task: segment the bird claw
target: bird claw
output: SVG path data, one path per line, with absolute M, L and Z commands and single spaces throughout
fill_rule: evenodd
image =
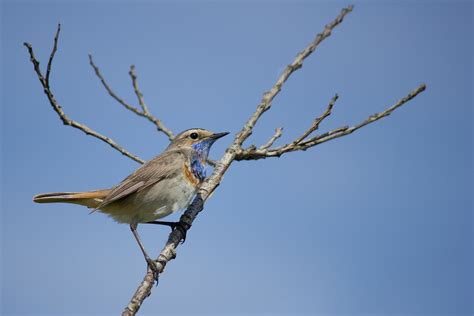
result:
M 146 259 L 149 268 L 151 269 L 153 274 L 153 278 L 156 283 L 156 285 L 158 285 L 159 271 L 157 265 L 157 263 L 153 260 L 151 258 L 147 258 L 147 261 Z
M 177 229 L 178 230 L 181 232 L 182 237 L 180 241 L 181 244 L 184 244 L 185 240 L 186 242 L 187 230 L 185 226 L 182 222 L 176 222 L 173 228 L 171 229 L 173 230 Z

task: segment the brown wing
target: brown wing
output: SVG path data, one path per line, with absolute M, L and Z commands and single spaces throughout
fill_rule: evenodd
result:
M 97 209 L 101 208 L 111 203 L 128 196 L 133 193 L 138 192 L 153 185 L 162 180 L 173 176 L 178 172 L 182 172 L 182 167 L 186 159 L 186 153 L 181 150 L 173 150 L 171 151 L 166 151 L 153 159 L 145 163 L 133 173 L 126 178 L 118 185 L 112 189 L 102 202 L 95 208 Z

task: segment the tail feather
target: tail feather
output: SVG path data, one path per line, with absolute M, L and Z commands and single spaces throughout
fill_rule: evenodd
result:
M 40 194 L 33 197 L 33 201 L 37 203 L 69 203 L 82 205 L 91 208 L 96 208 L 100 204 L 110 191 L 111 190 L 96 190 L 98 191 L 80 192 L 59 192 Z

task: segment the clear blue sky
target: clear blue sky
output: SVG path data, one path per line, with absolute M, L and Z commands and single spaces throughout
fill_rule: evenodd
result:
M 333 115 L 321 129 L 355 123 L 395 102 L 424 81 L 429 90 L 389 117 L 352 135 L 303 152 L 290 154 L 279 159 L 235 163 L 189 233 L 188 238 L 141 309 L 141 315 L 473 315 L 473 94 L 473 3 L 468 1 L 402 1 L 389 3 L 359 2 L 347 19 L 291 79 L 256 129 L 249 143 L 264 143 L 276 126 L 285 126 L 283 142 L 292 140 L 320 114 L 335 91 L 341 95 Z M 2 112 L 1 311 L 1 315 L 117 315 L 128 301 L 145 272 L 145 263 L 128 227 L 75 205 L 34 205 L 31 200 L 34 194 L 51 191 L 79 191 L 113 186 L 136 168 L 137 164 L 94 139 L 61 124 L 45 98 L 22 43 L 30 40 L 45 67 L 57 21 L 64 25 L 51 79 L 54 93 L 66 112 L 73 118 L 109 136 L 143 158 L 149 159 L 163 151 L 168 141 L 146 121 L 123 110 L 106 93 L 88 65 L 87 54 L 92 53 L 106 78 L 119 94 L 131 102 L 136 102 L 127 72 L 130 64 L 136 64 L 140 84 L 151 110 L 176 132 L 195 126 L 236 133 L 287 63 L 348 3 L 275 1 L 218 3 L 214 2 L 184 2 L 178 3 L 65 1 L 61 3 L 9 1 L 2 3 Z M 139 227 L 149 252 L 156 255 L 164 243 L 169 230 L 161 227 Z M 215 145 L 211 156 L 217 159 L 231 140 L 229 136 Z

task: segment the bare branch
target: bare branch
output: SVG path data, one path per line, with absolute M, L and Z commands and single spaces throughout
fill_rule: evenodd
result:
M 95 73 L 110 96 L 114 99 L 125 108 L 139 116 L 147 119 L 155 125 L 158 131 L 164 133 L 168 138 L 171 141 L 174 137 L 173 133 L 157 118 L 150 113 L 143 99 L 143 95 L 139 89 L 136 80 L 136 74 L 134 70 L 134 66 L 131 66 L 129 73 L 132 78 L 132 83 L 134 87 L 134 90 L 137 95 L 142 111 L 136 107 L 126 102 L 115 93 L 106 81 L 101 73 L 99 68 L 94 62 L 91 54 L 89 54 L 89 65 L 93 68 Z
M 321 122 L 330 115 L 333 107 L 338 98 L 338 94 L 335 94 L 335 95 L 331 100 L 327 107 L 325 112 L 319 117 L 316 118 L 313 122 L 312 126 L 307 130 L 303 133 L 303 135 L 296 139 L 293 143 L 295 145 L 300 143 L 315 131 L 318 129 Z
M 420 86 L 411 92 L 406 96 L 393 105 L 382 112 L 372 115 L 362 122 L 352 127 L 346 129 L 341 127 L 340 131 L 336 130 L 332 133 L 327 135 L 321 135 L 313 138 L 301 144 L 304 146 L 312 146 L 343 136 L 350 134 L 355 131 L 369 124 L 379 120 L 390 115 L 397 109 L 415 97 L 420 93 L 426 90 L 426 84 L 421 84 Z
M 273 100 L 280 91 L 283 85 L 293 72 L 301 68 L 304 60 L 312 53 L 313 53 L 321 42 L 331 35 L 333 29 L 341 23 L 346 15 L 353 10 L 353 6 L 349 6 L 341 10 L 341 13 L 330 23 L 326 25 L 322 33 L 317 34 L 315 38 L 303 51 L 298 54 L 293 62 L 287 66 L 274 85 L 269 91 L 265 92 L 261 101 L 253 115 L 249 119 L 242 129 L 236 137 L 236 141 L 238 139 L 237 145 L 241 146 L 243 143 L 252 133 L 253 128 L 259 119 L 265 112 L 271 108 Z
M 142 109 L 142 113 L 144 114 L 146 118 L 156 125 L 158 131 L 162 132 L 167 136 L 170 141 L 174 138 L 172 131 L 165 126 L 162 121 L 155 117 L 150 113 L 147 105 L 144 100 L 143 94 L 140 90 L 138 86 L 137 75 L 135 71 L 135 66 L 131 64 L 129 74 L 132 80 L 132 84 L 139 103 Z
M 269 140 L 267 143 L 259 147 L 260 150 L 264 150 L 271 147 L 277 139 L 281 137 L 282 136 L 282 132 L 283 128 L 281 127 L 279 127 L 275 129 L 275 133 L 274 134 Z
M 342 10 L 339 16 L 332 22 L 326 26 L 323 32 L 317 35 L 315 39 L 303 52 L 299 53 L 293 63 L 287 67 L 269 92 L 265 93 L 263 98 L 254 113 L 245 124 L 242 129 L 235 137 L 233 142 L 227 149 L 223 156 L 217 164 L 211 176 L 204 181 L 199 188 L 196 196 L 191 204 L 180 218 L 181 224 L 188 230 L 196 217 L 203 208 L 206 200 L 219 185 L 222 180 L 223 176 L 231 164 L 235 159 L 237 154 L 242 151 L 242 144 L 251 134 L 254 127 L 261 115 L 271 107 L 271 103 L 274 98 L 279 92 L 285 82 L 294 71 L 301 68 L 303 60 L 312 53 L 321 42 L 331 34 L 332 29 L 342 22 L 343 18 L 354 9 L 352 5 Z M 130 302 L 124 310 L 121 316 L 131 316 L 136 314 L 144 300 L 150 295 L 154 283 L 152 271 L 149 269 L 143 280 L 139 285 Z M 176 249 L 184 236 L 181 230 L 175 229 L 170 234 L 167 243 L 156 260 L 158 271 L 162 273 L 167 263 L 176 257 Z
M 285 153 L 307 149 L 333 139 L 348 135 L 361 128 L 380 119 L 388 116 L 397 109 L 415 97 L 426 89 L 426 84 L 421 84 L 420 86 L 401 99 L 393 105 L 382 112 L 374 114 L 362 122 L 352 127 L 346 126 L 316 136 L 305 141 L 299 141 L 300 139 L 294 142 L 275 148 L 261 150 L 252 148 L 240 151 L 236 156 L 234 160 L 256 160 L 271 157 L 279 157 Z
M 135 70 L 135 66 L 131 65 L 130 67 L 129 74 L 132 80 L 132 84 L 140 106 L 141 106 L 143 114 L 149 114 L 149 110 L 144 100 L 143 95 L 138 86 L 137 77 Z
M 39 62 L 36 58 L 31 44 L 25 42 L 24 45 L 28 50 L 32 64 L 40 82 L 44 89 L 44 91 L 52 107 L 64 124 L 79 129 L 85 133 L 103 141 L 122 154 L 140 163 L 144 163 L 144 160 L 126 150 L 111 139 L 93 130 L 85 125 L 70 119 L 64 112 L 51 91 L 49 83 L 49 79 L 44 77 L 39 66 Z M 60 25 L 58 25 L 58 29 L 55 38 L 55 43 L 49 59 L 47 74 L 51 73 L 51 67 L 54 56 L 57 49 L 57 42 L 60 29 Z
M 99 66 L 96 66 L 94 62 L 91 54 L 89 54 L 89 63 L 92 68 L 93 68 L 96 75 L 100 80 L 102 84 L 111 97 L 127 109 L 138 115 L 142 116 L 142 114 L 139 109 L 131 105 L 126 102 L 115 93 L 107 83 L 101 73 L 98 67 Z
M 52 62 L 54 58 L 55 54 L 57 50 L 57 45 L 60 32 L 61 28 L 61 24 L 58 24 L 57 26 L 57 30 L 54 38 L 54 42 L 52 51 L 49 58 L 47 66 L 46 78 L 46 82 L 49 86 L 49 79 L 51 70 Z

